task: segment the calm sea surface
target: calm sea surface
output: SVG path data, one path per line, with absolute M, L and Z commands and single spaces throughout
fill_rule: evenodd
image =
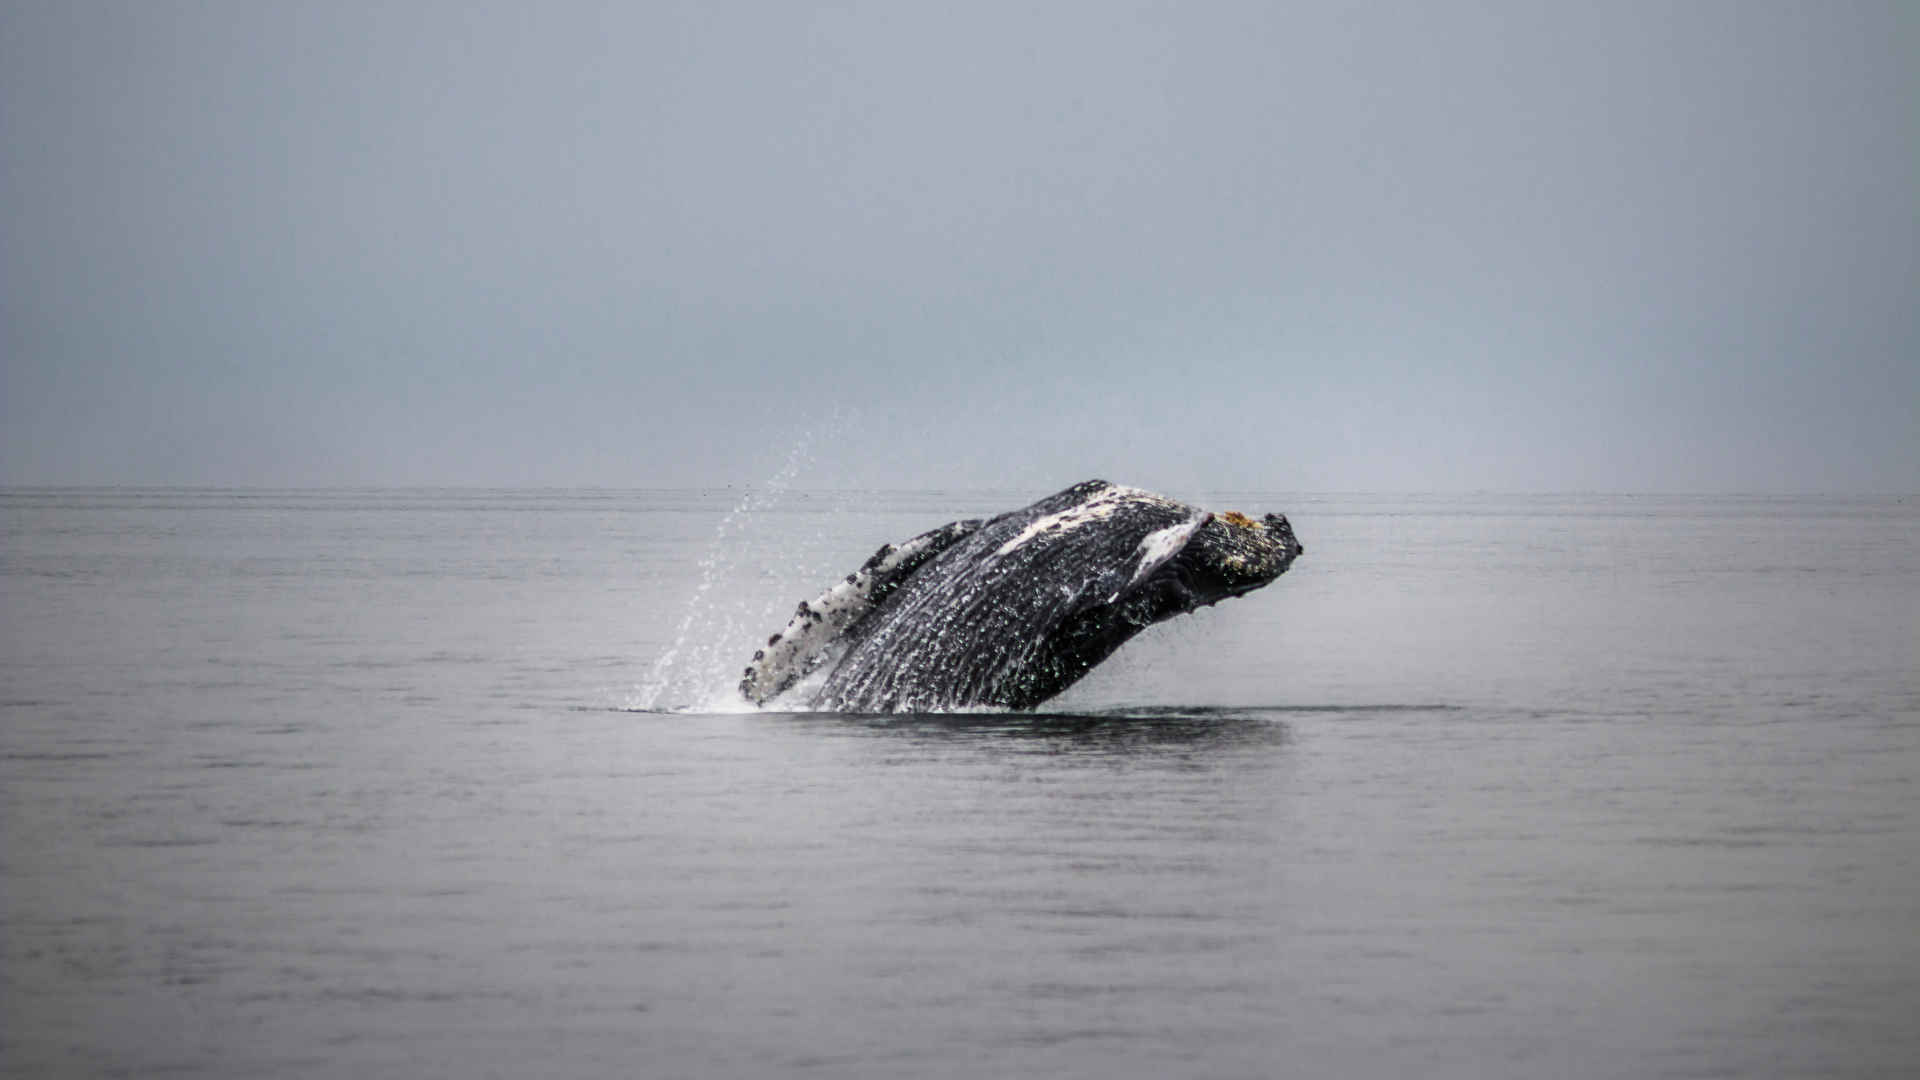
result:
M 1273 587 L 1146 633 L 1042 715 L 869 718 L 742 711 L 726 692 L 757 640 L 878 546 L 958 517 L 1010 509 L 1044 493 L 50 490 L 0 491 L 0 1071 L 12 1076 L 1358 1076 L 1489 1077 L 1912 1076 L 1920 1057 L 1920 499 L 1354 496 L 1179 492 L 1214 509 L 1289 513 L 1308 552 Z

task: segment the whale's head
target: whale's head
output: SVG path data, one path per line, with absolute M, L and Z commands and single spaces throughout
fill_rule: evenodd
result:
M 1257 520 L 1236 511 L 1208 515 L 1181 552 L 1159 572 L 1175 577 L 1192 599 L 1183 606 L 1189 610 L 1250 592 L 1268 584 L 1285 572 L 1304 551 L 1285 515 L 1269 514 Z

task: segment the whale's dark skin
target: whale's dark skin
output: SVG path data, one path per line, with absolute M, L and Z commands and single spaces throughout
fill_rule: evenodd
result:
M 958 521 L 879 551 L 863 567 L 812 603 L 803 603 L 784 631 L 771 638 L 744 673 L 740 691 L 751 702 L 848 712 L 919 712 L 983 706 L 1029 709 L 1065 690 L 1146 626 L 1263 587 L 1284 572 L 1303 551 L 1285 517 L 1271 514 L 1257 521 L 1237 513 L 1213 514 L 1156 494 L 1093 480 L 992 519 Z

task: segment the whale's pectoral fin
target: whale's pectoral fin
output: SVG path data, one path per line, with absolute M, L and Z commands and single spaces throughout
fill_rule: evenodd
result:
M 969 519 L 950 523 L 897 544 L 884 545 L 856 571 L 811 602 L 802 602 L 785 628 L 768 639 L 766 646 L 756 652 L 739 685 L 743 696 L 758 706 L 790 688 L 836 653 L 851 630 L 926 562 L 980 528 L 984 519 Z

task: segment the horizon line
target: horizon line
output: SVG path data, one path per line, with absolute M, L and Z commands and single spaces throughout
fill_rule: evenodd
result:
M 722 491 L 853 494 L 874 493 L 913 493 L 1000 494 L 1027 491 L 1028 487 L 967 485 L 910 487 L 902 486 L 776 486 L 748 483 L 617 486 L 593 484 L 486 485 L 482 484 L 284 484 L 138 483 L 88 482 L 84 483 L 0 483 L 0 492 L 63 491 L 238 492 L 657 492 L 708 493 Z M 1279 493 L 1303 495 L 1496 496 L 1711 497 L 1872 497 L 1903 498 L 1920 497 L 1920 491 L 1889 489 L 1690 489 L 1680 490 L 1605 488 L 1300 488 L 1221 486 L 1193 488 L 1198 491 Z

